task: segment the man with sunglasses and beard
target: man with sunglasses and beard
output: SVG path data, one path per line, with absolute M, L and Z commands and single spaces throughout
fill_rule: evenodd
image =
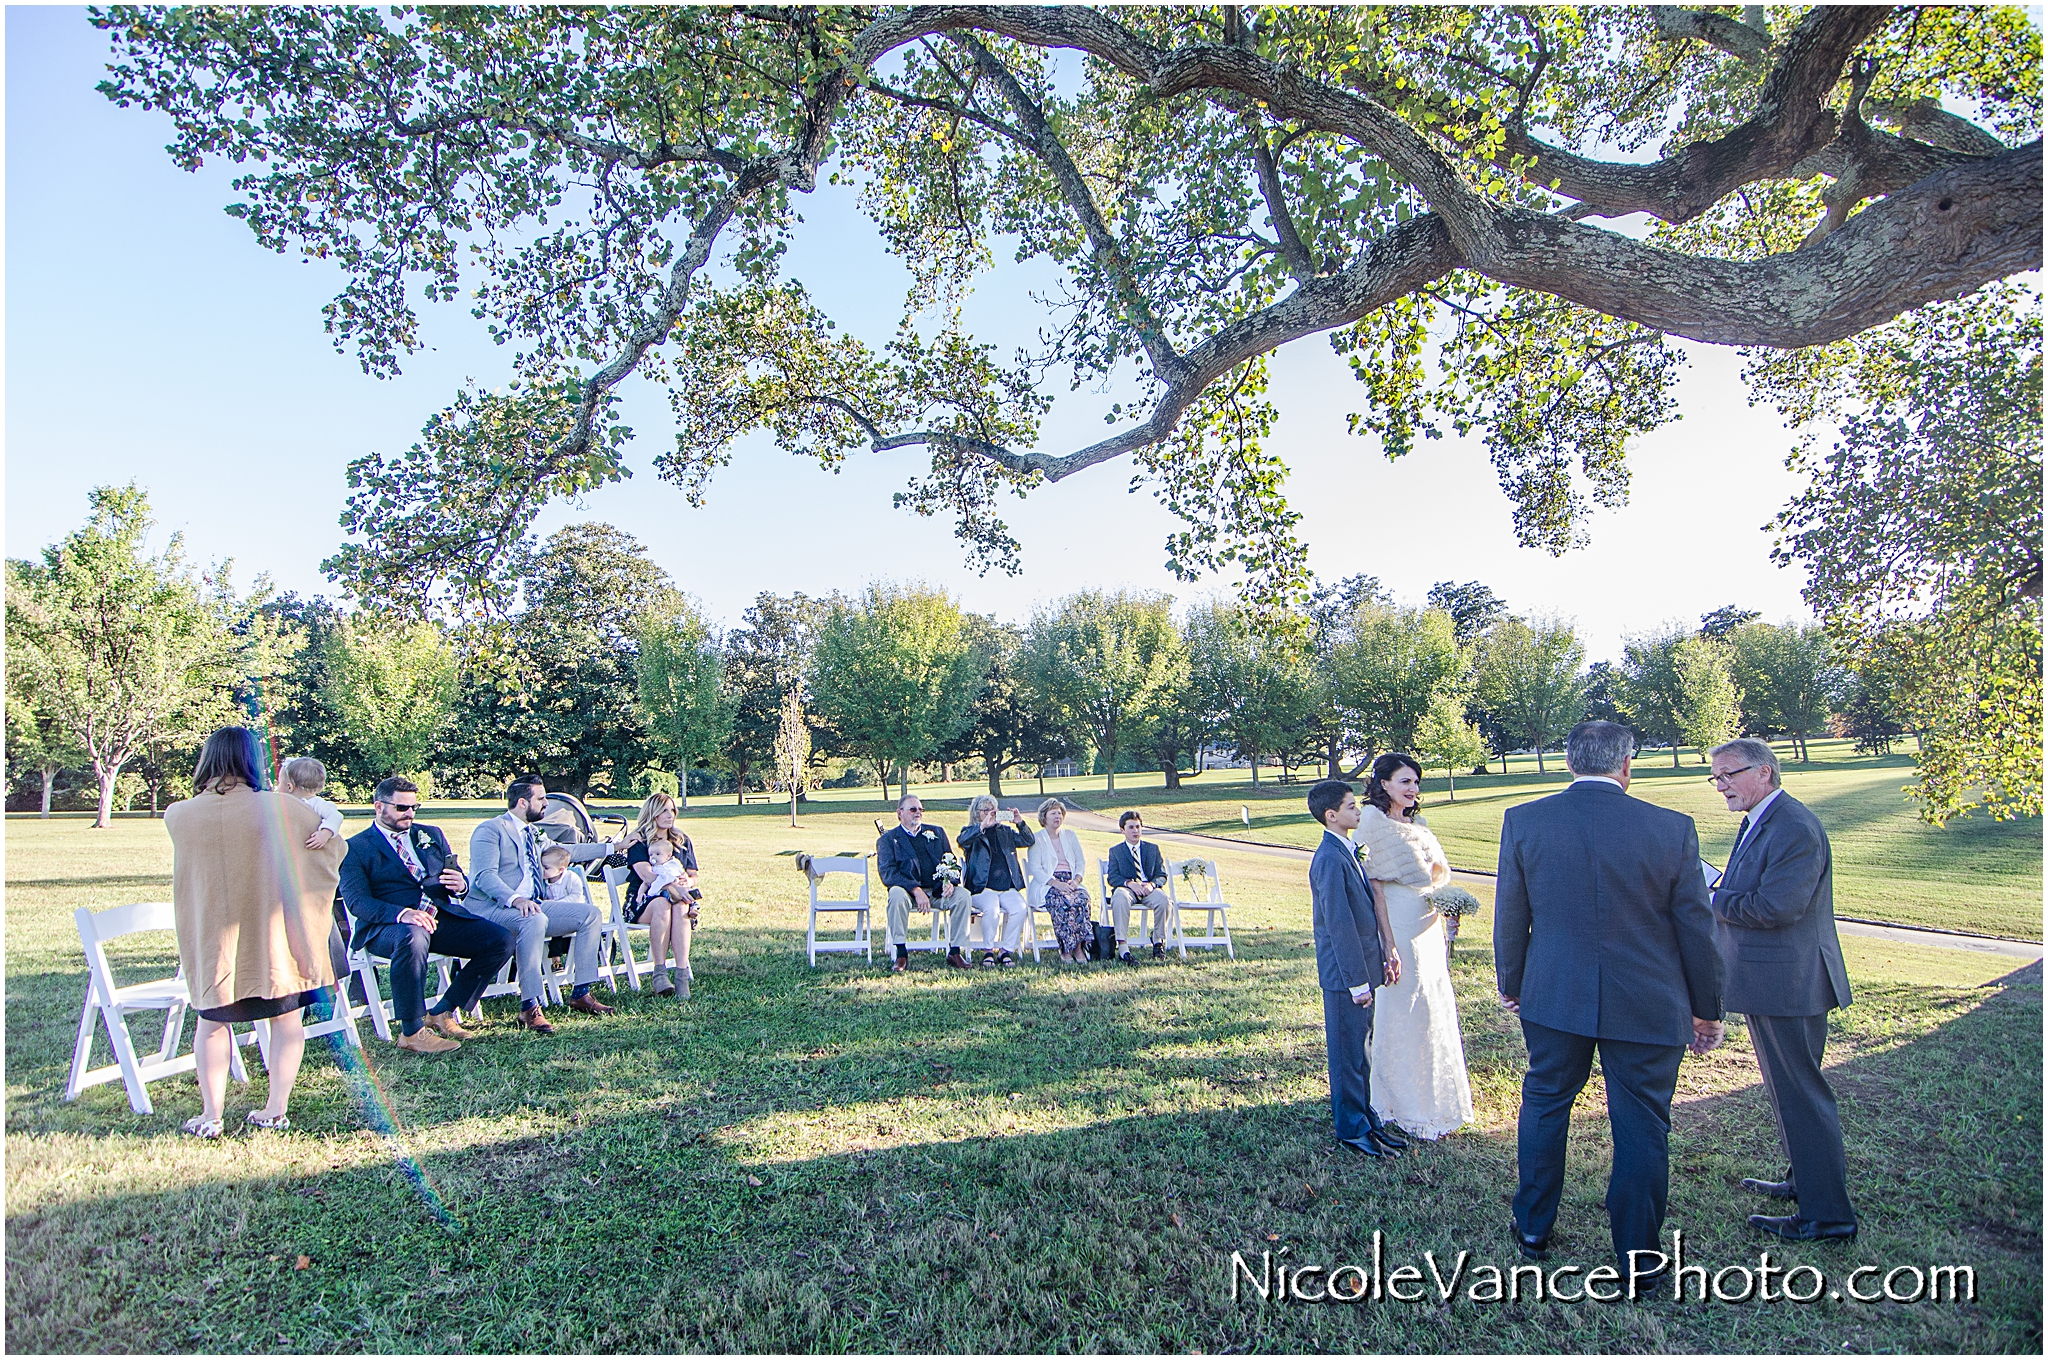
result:
M 472 1034 L 460 1025 L 458 1012 L 471 1007 L 514 952 L 514 933 L 495 924 L 447 909 L 468 891 L 468 884 L 440 827 L 415 824 L 420 799 L 416 784 L 396 775 L 381 782 L 374 792 L 375 823 L 352 838 L 339 874 L 342 898 L 355 923 L 353 946 L 389 960 L 392 1003 L 401 1028 L 397 1046 L 423 1055 L 450 1052 Z M 433 1009 L 426 1009 L 425 989 L 430 953 L 466 959 Z

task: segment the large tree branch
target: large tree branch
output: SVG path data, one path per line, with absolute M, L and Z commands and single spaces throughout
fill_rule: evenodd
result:
M 1772 44 L 1768 34 L 1726 15 L 1704 10 L 1690 10 L 1672 6 L 1652 6 L 1649 12 L 1661 38 L 1675 40 L 1696 39 L 1748 63 L 1760 62 L 1771 54 Z
M 961 37 L 981 73 L 994 84 L 1032 142 L 1034 152 L 1050 172 L 1062 196 L 1089 241 L 1092 256 L 1107 278 L 1155 373 L 1166 383 L 1178 381 L 1183 360 L 1167 337 L 1164 326 L 1139 286 L 1121 244 L 1110 230 L 1080 172 L 1043 111 L 1004 62 L 972 37 Z
M 1308 283 L 1318 272 L 1315 260 L 1302 241 L 1286 203 L 1285 188 L 1274 153 L 1266 139 L 1261 119 L 1255 111 L 1244 110 L 1241 117 L 1251 148 L 1263 197 L 1275 230 L 1282 256 L 1298 283 Z
M 1837 119 L 1825 102 L 1857 47 L 1883 24 L 1890 8 L 1878 6 L 1820 7 L 1813 10 L 1787 38 L 1777 65 L 1763 83 L 1755 112 L 1744 122 L 1719 138 L 1691 145 L 1648 165 L 1626 165 L 1592 159 L 1555 147 L 1519 129 L 1509 129 L 1506 154 L 1534 158 L 1526 177 L 1546 185 L 1556 182 L 1556 193 L 1579 201 L 1583 215 L 1620 216 L 1642 211 L 1674 225 L 1692 219 L 1737 187 L 1785 172 L 1835 139 Z

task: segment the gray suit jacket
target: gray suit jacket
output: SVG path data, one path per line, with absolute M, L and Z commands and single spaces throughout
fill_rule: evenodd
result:
M 1551 796 L 1507 810 L 1499 852 L 1494 937 L 1498 990 L 1519 1000 L 1521 1018 L 1548 1028 L 1603 1039 L 1669 1046 L 1692 1041 L 1692 1018 L 1721 1019 L 1723 974 L 1692 818 L 1630 796 L 1613 783 L 1585 781 Z
M 1372 887 L 1364 877 L 1347 842 L 1326 832 L 1313 855 L 1311 865 L 1312 922 L 1320 986 L 1324 992 L 1349 992 L 1353 987 L 1385 985 L 1385 966 Z
M 1755 820 L 1730 861 L 1713 896 L 1719 947 L 1726 969 L 1726 1005 L 1743 1014 L 1810 1017 L 1850 1003 L 1851 996 L 1833 915 L 1831 846 L 1817 818 L 1811 810 L 1782 790 Z
M 527 829 L 515 826 L 502 815 L 484 821 L 474 829 L 469 846 L 469 891 L 462 904 L 473 916 L 480 909 L 509 909 L 527 868 L 523 838 Z M 610 850 L 604 841 L 567 846 L 573 863 L 603 858 Z M 537 846 L 543 851 L 551 841 Z

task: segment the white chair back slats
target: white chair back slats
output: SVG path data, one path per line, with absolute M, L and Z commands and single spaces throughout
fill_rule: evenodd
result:
M 810 858 L 806 871 L 810 899 L 807 933 L 807 953 L 810 965 L 815 967 L 819 953 L 860 952 L 872 963 L 870 882 L 867 856 L 847 856 Z M 836 917 L 851 916 L 852 938 L 820 941 L 818 935 L 821 916 L 826 917 L 830 929 Z M 826 879 L 834 874 L 858 879 L 857 889 L 852 897 L 829 897 L 821 895 Z

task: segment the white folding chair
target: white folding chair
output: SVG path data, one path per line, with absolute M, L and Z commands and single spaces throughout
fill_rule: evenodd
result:
M 1052 930 L 1050 914 L 1043 905 L 1043 894 L 1037 894 L 1039 901 L 1037 905 L 1032 904 L 1036 879 L 1027 881 L 1026 891 L 1028 942 L 1035 962 L 1041 962 L 1041 947 L 1048 946 L 1058 949 L 1058 938 L 1056 932 Z M 1045 916 L 1046 924 L 1042 932 L 1039 923 L 1041 913 Z
M 350 1006 L 353 1018 L 367 1013 L 378 1038 L 386 1043 L 392 1041 L 391 1021 L 395 1018 L 395 1002 L 384 997 L 377 978 L 377 968 L 390 968 L 390 960 L 354 946 L 356 927 L 353 916 L 344 909 L 350 944 L 348 952 L 351 974 L 362 981 L 365 1003 Z M 440 990 L 422 1000 L 430 1008 L 450 986 L 456 961 L 449 955 L 429 954 L 427 962 L 437 972 Z M 347 998 L 347 978 L 336 980 L 338 1004 Z
M 1167 863 L 1169 895 L 1174 905 L 1172 936 L 1183 959 L 1188 948 L 1224 947 L 1231 960 L 1235 957 L 1227 919 L 1229 905 L 1224 899 L 1216 864 L 1212 859 L 1191 858 Z M 1206 912 L 1206 923 L 1203 934 L 1188 934 L 1185 920 L 1194 912 Z M 1216 933 L 1220 922 L 1221 934 Z M 1194 886 L 1199 881 L 1204 887 Z
M 611 991 L 616 992 L 619 988 L 612 972 L 619 954 L 624 954 L 623 968 L 629 985 L 635 991 L 642 990 L 640 979 L 643 971 L 651 973 L 654 967 L 652 960 L 643 965 L 635 957 L 630 941 L 631 931 L 651 931 L 648 925 L 626 921 L 620 887 L 628 881 L 630 866 L 608 866 L 602 871 L 610 902 L 610 918 L 601 926 L 600 971 Z
M 181 974 L 122 987 L 115 984 L 104 946 L 108 940 L 145 932 L 176 932 L 173 904 L 158 902 L 117 907 L 97 913 L 83 906 L 73 913 L 88 967 L 88 986 L 64 1097 L 73 1101 L 88 1087 L 116 1080 L 124 1082 L 132 1109 L 139 1114 L 154 1113 L 146 1083 L 197 1069 L 194 1053 L 178 1054 L 186 1011 L 191 1005 L 189 989 Z M 150 1010 L 166 1011 L 163 1035 L 155 1058 L 139 1059 L 125 1021 L 127 1014 Z M 115 1059 L 114 1065 L 89 1070 L 95 1021 L 103 1022 Z M 237 1082 L 249 1079 L 239 1049 L 256 1041 L 256 1035 L 235 1035 L 230 1050 L 230 1070 Z
M 872 963 L 870 883 L 866 856 L 849 856 L 812 858 L 807 871 L 810 899 L 807 938 L 807 952 L 810 965 L 815 968 L 818 953 L 861 952 Z M 852 915 L 853 939 L 820 942 L 818 938 L 819 919 L 821 915 Z M 827 898 L 820 895 L 823 880 L 832 873 L 859 877 L 857 896 L 849 898 Z
M 1131 933 L 1125 943 L 1127 948 L 1150 940 L 1153 925 L 1158 924 L 1166 941 L 1170 943 L 1175 935 L 1170 891 L 1149 893 L 1142 899 L 1133 896 L 1128 928 Z M 1107 877 L 1109 863 L 1106 857 L 1097 860 L 1104 923 L 1114 925 L 1114 914 L 1111 904 L 1112 892 Z

